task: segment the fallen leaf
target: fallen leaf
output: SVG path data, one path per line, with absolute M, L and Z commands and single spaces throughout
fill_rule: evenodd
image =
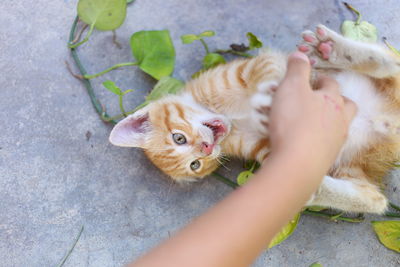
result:
M 300 215 L 300 213 L 298 213 L 288 224 L 284 226 L 280 232 L 274 236 L 269 245 L 268 248 L 271 248 L 279 244 L 285 240 L 293 233 L 296 228 L 299 221 Z
M 80 19 L 86 23 L 90 25 L 94 25 L 95 29 L 106 31 L 117 29 L 124 21 L 126 16 L 126 12 L 127 0 L 79 0 L 77 7 L 77 11 Z
M 378 237 L 380 242 L 386 247 L 399 253 L 400 253 L 400 221 L 373 221 L 370 223 L 372 223 L 374 230 Z

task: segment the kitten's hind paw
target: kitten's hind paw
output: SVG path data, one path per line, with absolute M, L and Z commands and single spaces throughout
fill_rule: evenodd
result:
M 311 64 L 316 67 L 331 67 L 336 64 L 336 60 L 338 55 L 337 50 L 338 42 L 342 37 L 333 31 L 322 25 L 318 25 L 315 32 L 313 32 L 308 30 L 302 33 L 302 42 L 298 46 L 298 50 L 308 55 L 310 59 Z

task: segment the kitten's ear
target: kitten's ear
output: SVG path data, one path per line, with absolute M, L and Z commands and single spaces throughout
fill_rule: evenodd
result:
M 150 132 L 151 128 L 148 112 L 140 110 L 135 113 L 129 116 L 116 124 L 110 134 L 109 140 L 113 145 L 125 147 L 143 147 L 145 141 L 146 135 Z

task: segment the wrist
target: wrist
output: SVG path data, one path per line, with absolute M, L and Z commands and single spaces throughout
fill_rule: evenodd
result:
M 319 184 L 323 177 L 329 171 L 330 165 L 325 158 L 318 157 L 314 156 L 310 149 L 306 150 L 293 149 L 289 150 L 289 149 L 278 150 L 270 153 L 270 154 L 264 161 L 262 165 L 262 169 L 269 170 L 273 170 L 273 169 L 282 174 L 289 179 L 294 176 L 298 180 Z

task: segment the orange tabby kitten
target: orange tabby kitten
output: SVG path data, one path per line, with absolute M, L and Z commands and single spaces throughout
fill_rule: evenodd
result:
M 117 124 L 111 133 L 110 138 L 111 143 L 120 146 L 143 148 L 149 159 L 163 171 L 177 181 L 206 176 L 219 167 L 218 158 L 224 155 L 256 160 L 260 162 L 268 155 L 269 150 L 267 114 L 273 98 L 273 91 L 284 76 L 286 69 L 286 55 L 275 52 L 267 52 L 251 59 L 237 60 L 210 70 L 188 83 L 181 94 L 167 96 L 150 104 Z M 321 25 L 317 27 L 316 32 L 307 31 L 303 33 L 303 41 L 298 50 L 307 53 L 315 68 L 314 73 L 322 72 L 327 73 L 338 81 L 343 95 L 354 101 L 358 107 L 358 113 L 351 124 L 349 136 L 336 161 L 329 172 L 324 178 L 319 189 L 309 201 L 307 205 L 317 205 L 330 207 L 352 212 L 384 213 L 388 201 L 379 189 L 381 179 L 398 159 L 400 148 L 400 59 L 388 50 L 378 45 L 353 41 L 346 38 Z

